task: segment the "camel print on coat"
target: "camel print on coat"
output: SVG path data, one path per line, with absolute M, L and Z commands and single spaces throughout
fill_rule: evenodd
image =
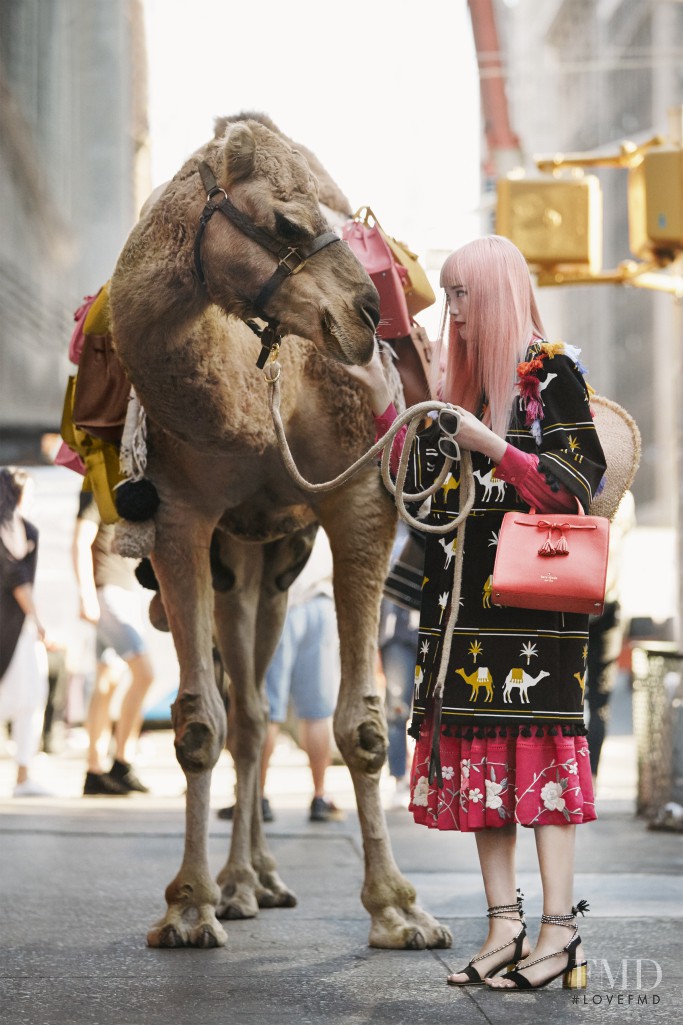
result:
M 293 906 L 295 897 L 280 878 L 262 832 L 258 768 L 266 727 L 262 681 L 285 619 L 287 589 L 308 558 L 318 525 L 327 530 L 333 555 L 335 596 L 341 647 L 342 682 L 334 720 L 335 737 L 353 778 L 365 848 L 366 873 L 361 898 L 371 917 L 369 944 L 380 947 L 417 948 L 450 946 L 450 932 L 416 905 L 414 887 L 400 874 L 393 858 L 377 786 L 386 750 L 386 727 L 374 677 L 379 604 L 395 528 L 395 510 L 373 465 L 335 492 L 314 495 L 299 489 L 286 473 L 276 441 L 267 401 L 268 386 L 255 364 L 261 344 L 244 321 L 263 315 L 254 300 L 278 266 L 277 257 L 217 212 L 206 225 L 201 245 L 202 282 L 192 250 L 207 196 L 197 165 L 203 160 L 234 205 L 255 225 L 282 245 L 305 244 L 330 229 L 320 202 L 348 217 L 349 203 L 309 152 L 291 142 L 265 116 L 245 114 L 217 121 L 216 136 L 190 158 L 145 212 L 126 242 L 110 282 L 112 329 L 117 350 L 148 416 L 148 476 L 160 494 L 151 559 L 181 668 L 179 690 L 172 710 L 176 753 L 187 780 L 185 848 L 179 872 L 166 888 L 167 912 L 147 935 L 150 946 L 215 948 L 227 942 L 221 919 L 254 917 L 262 907 Z M 336 241 L 315 254 L 267 299 L 265 314 L 278 320 L 284 337 L 280 354 L 283 420 L 294 457 L 307 480 L 320 482 L 336 476 L 372 444 L 375 429 L 368 400 L 340 364 L 365 364 L 371 357 L 379 314 L 377 291 L 347 246 Z M 237 771 L 237 803 L 228 858 L 214 882 L 208 863 L 208 825 L 211 772 L 226 741 L 226 714 L 213 677 L 212 646 L 215 639 L 230 682 L 228 743 Z

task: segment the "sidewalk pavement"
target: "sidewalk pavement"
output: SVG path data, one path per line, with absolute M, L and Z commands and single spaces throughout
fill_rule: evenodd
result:
M 119 799 L 81 798 L 84 761 L 82 734 L 73 730 L 68 748 L 58 756 L 41 756 L 35 775 L 61 796 L 48 799 L 0 799 L 0 1025 L 315 1025 L 483 1023 L 605 1022 L 679 1022 L 683 1016 L 681 936 L 683 837 L 650 831 L 634 816 L 635 756 L 633 736 L 615 729 L 604 747 L 599 790 L 599 822 L 578 829 L 576 898 L 588 898 L 592 910 L 580 924 L 592 975 L 586 993 L 563 991 L 559 983 L 535 993 L 495 993 L 480 987 L 458 990 L 445 986 L 445 974 L 465 964 L 483 937 L 485 907 L 472 836 L 437 833 L 415 826 L 405 809 L 386 810 L 396 861 L 417 889 L 421 904 L 453 929 L 453 950 L 409 952 L 370 949 L 367 945 L 369 921 L 359 899 L 363 867 L 360 831 L 347 769 L 334 765 L 328 774 L 329 793 L 345 812 L 344 821 L 309 824 L 310 776 L 303 754 L 286 735 L 281 737 L 271 766 L 267 791 L 277 818 L 266 830 L 283 879 L 299 896 L 297 908 L 261 911 L 257 919 L 227 922 L 228 946 L 218 950 L 151 950 L 145 946 L 145 931 L 164 911 L 163 888 L 176 874 L 182 857 L 184 777 L 174 758 L 170 731 L 146 734 L 135 766 L 153 794 Z M 234 780 L 229 755 L 223 754 L 214 773 L 209 855 L 216 873 L 225 860 L 231 824 L 216 819 L 215 809 L 230 802 Z M 519 875 L 533 939 L 541 911 L 532 831 L 519 830 Z M 7 756 L 0 758 L 0 796 L 11 793 L 13 767 Z M 389 778 L 382 778 L 383 796 L 390 805 Z

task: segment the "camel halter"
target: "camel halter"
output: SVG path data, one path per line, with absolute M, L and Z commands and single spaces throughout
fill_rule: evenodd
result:
M 278 320 L 267 314 L 266 307 L 273 295 L 286 278 L 296 274 L 303 269 L 310 258 L 331 244 L 342 241 L 337 232 L 331 231 L 320 234 L 307 243 L 301 243 L 294 246 L 279 239 L 268 230 L 254 224 L 251 219 L 234 205 L 223 188 L 219 186 L 213 173 L 206 162 L 200 160 L 198 168 L 206 193 L 206 204 L 202 212 L 194 243 L 194 259 L 196 272 L 202 285 L 207 284 L 201 259 L 201 245 L 205 229 L 212 216 L 218 211 L 246 236 L 276 257 L 278 261 L 276 269 L 251 303 L 260 318 L 266 321 L 266 327 L 262 328 L 252 320 L 244 321 L 261 340 L 262 348 L 256 366 L 262 369 L 275 346 L 279 346 L 282 337 Z
M 430 783 L 436 778 L 441 788 L 443 784 L 439 745 L 441 714 L 445 681 L 450 655 L 453 633 L 459 615 L 466 520 L 473 506 L 475 493 L 471 456 L 468 450 L 461 450 L 461 510 L 455 518 L 442 526 L 426 523 L 415 518 L 406 507 L 406 503 L 421 503 L 440 488 L 451 471 L 454 460 L 447 455 L 434 483 L 423 492 L 407 494 L 404 490 L 412 445 L 419 426 L 428 412 L 444 409 L 453 410 L 453 405 L 436 400 L 429 400 L 413 405 L 398 416 L 385 435 L 354 463 L 331 481 L 314 484 L 307 481 L 298 471 L 288 444 L 280 411 L 280 387 L 281 365 L 276 360 L 276 350 L 264 369 L 264 376 L 269 386 L 269 403 L 276 435 L 286 469 L 297 485 L 310 493 L 326 493 L 340 486 L 373 460 L 381 452 L 381 475 L 385 486 L 395 500 L 399 515 L 407 524 L 422 532 L 446 535 L 456 529 L 453 587 L 450 593 L 449 608 L 436 683 L 433 692 L 433 730 L 429 774 Z M 408 426 L 396 476 L 396 484 L 391 480 L 390 461 L 394 438 L 406 423 Z

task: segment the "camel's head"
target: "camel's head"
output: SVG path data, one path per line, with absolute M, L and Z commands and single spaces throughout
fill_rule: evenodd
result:
M 220 189 L 257 230 L 255 238 L 217 211 L 205 228 L 201 243 L 201 265 L 209 298 L 223 309 L 244 319 L 266 315 L 279 322 L 281 333 L 307 337 L 330 356 L 344 363 L 363 364 L 371 358 L 375 330 L 379 321 L 379 297 L 368 275 L 345 243 L 336 238 L 305 259 L 317 240 L 331 230 L 320 208 L 317 183 L 304 156 L 286 140 L 259 122 L 248 120 L 228 124 L 225 134 L 196 154 L 209 165 Z M 295 252 L 286 262 L 295 269 L 300 261 L 296 253 L 304 256 L 304 264 L 294 273 L 284 275 L 273 291 L 262 290 L 271 281 L 289 247 Z M 198 172 L 196 178 L 198 202 L 205 189 Z M 212 201 L 217 203 L 224 197 L 218 191 Z

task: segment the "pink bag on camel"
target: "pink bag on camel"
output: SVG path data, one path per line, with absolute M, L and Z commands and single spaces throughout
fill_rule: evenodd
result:
M 407 303 L 405 287 L 408 273 L 406 268 L 397 263 L 384 234 L 370 207 L 361 207 L 350 221 L 342 227 L 342 237 L 369 275 L 379 294 L 381 319 L 376 334 L 383 339 L 392 339 L 406 336 L 410 333 L 411 319 Z

